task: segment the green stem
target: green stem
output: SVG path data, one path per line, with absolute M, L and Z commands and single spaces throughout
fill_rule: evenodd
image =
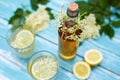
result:
M 87 14 L 89 13 L 87 12 L 85 12 L 80 15 L 79 16 L 80 20 L 81 18 L 82 17 Z

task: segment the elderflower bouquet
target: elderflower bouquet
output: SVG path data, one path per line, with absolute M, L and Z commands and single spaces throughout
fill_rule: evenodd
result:
M 32 29 L 36 32 L 46 29 L 48 27 L 50 18 L 48 13 L 43 5 L 39 4 L 39 6 L 36 12 L 33 13 L 26 17 L 25 22 L 26 25 L 30 25 Z
M 69 17 L 66 15 L 68 14 L 66 14 L 62 11 L 61 10 L 60 14 L 56 14 L 55 17 L 57 21 L 58 23 L 59 21 L 60 26 L 58 31 L 60 32 L 64 32 L 63 38 L 64 37 L 65 40 L 70 40 L 77 41 L 81 42 L 86 39 L 97 38 L 95 37 L 99 36 L 100 25 L 97 25 L 95 15 L 91 13 L 89 15 L 85 16 L 86 12 L 82 14 L 80 14 L 79 13 L 78 18 L 74 19 L 75 25 L 74 26 L 69 28 L 65 27 L 62 27 L 66 25 L 66 22 L 65 21 L 69 20 Z M 67 29 L 67 33 L 65 33 L 65 32 Z M 62 35 L 61 33 L 60 35 Z M 82 18 L 83 17 L 85 18 Z

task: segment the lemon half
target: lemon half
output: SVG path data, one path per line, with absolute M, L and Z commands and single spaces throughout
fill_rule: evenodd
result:
M 75 64 L 73 67 L 73 72 L 77 78 L 81 80 L 82 78 L 82 80 L 86 79 L 90 76 L 91 70 L 90 66 L 88 66 L 90 65 L 85 62 L 81 61 L 80 61 L 76 63 Z
M 101 52 L 95 49 L 92 49 L 88 50 L 85 54 L 85 61 L 91 65 L 92 66 L 96 66 L 97 65 L 103 60 L 103 56 L 102 56 Z

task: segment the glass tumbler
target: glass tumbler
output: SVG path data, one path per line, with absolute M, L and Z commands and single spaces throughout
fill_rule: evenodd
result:
M 34 31 L 33 33 L 32 29 L 26 28 L 19 28 L 14 31 L 8 31 L 7 36 L 7 41 L 9 45 L 12 49 L 14 53 L 16 53 L 19 57 L 24 58 L 30 58 L 32 55 L 34 51 L 35 47 L 35 40 Z M 33 40 L 30 44 L 24 45 L 22 46 L 24 47 L 18 47 L 21 46 L 21 44 L 23 44 L 27 42 L 28 42 L 28 41 L 31 36 L 28 37 L 29 36 L 25 36 L 25 33 L 27 35 L 28 34 L 32 34 L 32 38 Z M 16 36 L 19 36 L 17 34 L 19 33 L 20 37 L 17 37 L 17 38 L 16 43 L 15 43 L 14 43 L 15 39 Z M 28 39 L 27 40 L 23 40 L 27 37 Z M 22 31 L 21 34 L 20 35 L 20 31 Z M 14 44 L 14 45 L 13 47 L 13 42 Z M 25 30 L 23 31 L 21 30 Z M 22 34 L 24 35 L 21 35 Z

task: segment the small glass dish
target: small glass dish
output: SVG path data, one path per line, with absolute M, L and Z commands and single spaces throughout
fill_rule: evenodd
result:
M 32 77 L 36 80 L 55 80 L 57 72 L 58 72 L 58 68 L 59 66 L 58 61 L 55 55 L 52 53 L 48 51 L 39 51 L 37 52 L 36 52 L 34 56 L 31 58 L 28 64 L 28 71 Z

